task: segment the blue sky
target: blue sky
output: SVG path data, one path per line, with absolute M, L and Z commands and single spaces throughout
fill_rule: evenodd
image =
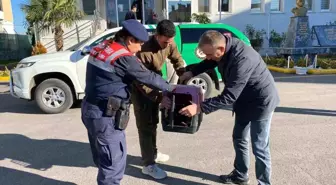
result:
M 21 8 L 21 4 L 25 4 L 29 1 L 27 0 L 11 0 L 12 9 L 14 20 L 14 28 L 16 32 L 23 34 L 25 34 L 26 30 L 26 28 L 24 26 L 25 19 L 25 15 L 22 11 Z

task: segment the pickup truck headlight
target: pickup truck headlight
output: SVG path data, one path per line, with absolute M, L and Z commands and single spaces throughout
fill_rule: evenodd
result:
M 26 62 L 24 63 L 18 63 L 16 67 L 17 68 L 24 68 L 32 66 L 35 62 Z

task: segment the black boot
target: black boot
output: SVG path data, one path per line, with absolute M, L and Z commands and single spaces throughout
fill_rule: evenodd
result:
M 220 177 L 220 181 L 225 184 L 231 184 L 244 185 L 248 185 L 249 183 L 249 179 L 247 178 L 248 179 L 243 179 L 239 177 L 237 173 L 234 171 L 233 170 L 230 174 L 226 175 L 221 175 Z

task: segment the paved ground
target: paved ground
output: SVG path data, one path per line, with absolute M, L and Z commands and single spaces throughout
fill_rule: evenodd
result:
M 86 133 L 79 116 L 80 108 L 74 108 L 61 115 L 42 115 L 32 102 L 14 99 L 7 93 L 0 93 L 0 184 L 5 185 L 66 185 L 70 184 L 89 185 L 95 184 L 97 169 L 93 167 Z M 275 74 L 281 97 L 281 104 L 274 115 L 271 131 L 271 146 L 273 169 L 273 185 L 315 185 L 336 184 L 335 170 L 336 166 L 336 103 L 336 76 L 292 76 Z M 219 184 L 217 180 L 219 174 L 231 172 L 234 154 L 231 139 L 233 124 L 233 119 L 229 110 L 222 110 L 205 117 L 199 132 L 193 135 L 169 133 L 163 132 L 159 126 L 158 140 L 159 149 L 163 152 L 170 154 L 171 160 L 166 164 L 160 166 L 168 171 L 169 178 L 161 181 L 154 181 L 141 174 L 140 153 L 136 129 L 133 116 L 127 130 L 128 152 L 128 164 L 123 184 L 131 185 L 144 184 L 170 184 L 175 185 L 186 184 Z M 256 184 L 254 169 L 254 158 L 251 154 L 250 176 L 252 180 L 252 184 Z M 5 84 L 0 85 L 0 92 L 8 91 Z

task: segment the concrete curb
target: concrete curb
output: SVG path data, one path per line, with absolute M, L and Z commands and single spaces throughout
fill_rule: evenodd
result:
M 308 69 L 307 72 L 307 74 L 336 74 L 336 69 Z
M 8 82 L 10 78 L 9 76 L 0 76 L 0 82 Z
M 271 71 L 283 73 L 288 74 L 296 74 L 296 69 L 290 68 L 284 68 L 272 66 L 268 66 L 268 69 Z

